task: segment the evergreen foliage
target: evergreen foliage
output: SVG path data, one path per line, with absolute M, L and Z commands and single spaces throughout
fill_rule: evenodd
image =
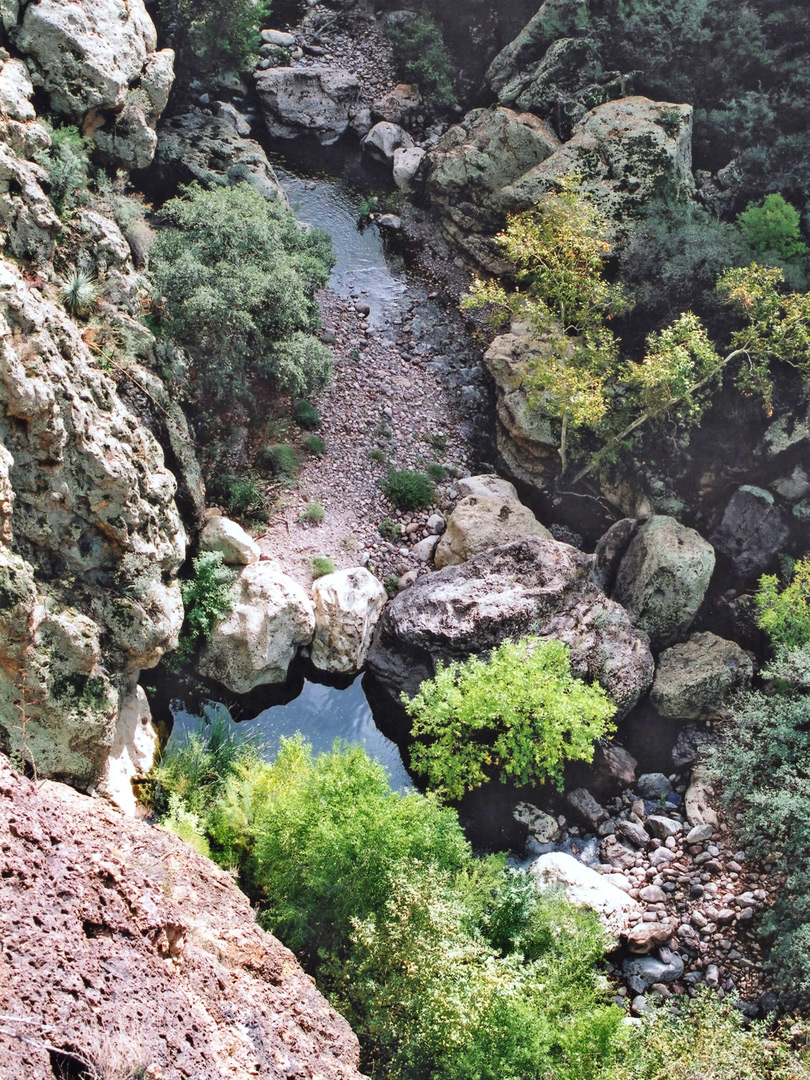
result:
M 616 710 L 601 687 L 587 684 L 571 675 L 568 647 L 558 640 L 531 637 L 498 645 L 487 661 L 473 657 L 462 663 L 439 664 L 434 678 L 424 682 L 413 699 L 402 698 L 413 724 L 412 768 L 427 775 L 429 787 L 443 797 L 455 800 L 496 776 L 519 785 L 551 781 L 560 789 L 565 762 L 592 759 L 595 741 L 614 729 L 610 721 Z
M 236 579 L 236 572 L 224 565 L 222 552 L 212 551 L 200 553 L 193 561 L 193 577 L 181 585 L 185 614 L 185 621 L 181 638 L 181 652 L 188 657 L 201 642 L 210 640 L 215 623 L 229 613 L 232 607 L 231 587 Z
M 271 5 L 269 0 L 228 0 L 227 4 L 215 0 L 154 0 L 150 5 L 150 12 L 159 31 L 162 43 L 175 49 L 177 59 L 176 66 L 181 83 L 186 85 L 192 78 L 203 79 L 227 70 L 240 71 L 246 67 L 252 53 L 258 51 L 259 41 L 258 32 L 269 16 Z
M 331 242 L 325 233 L 301 230 L 290 210 L 279 203 L 268 202 L 247 184 L 207 190 L 194 183 L 162 208 L 165 226 L 158 235 L 150 256 L 156 295 L 162 300 L 166 333 L 193 352 L 198 393 L 203 397 L 221 398 L 245 395 L 250 380 L 261 374 L 271 379 L 275 385 L 298 396 L 319 390 L 328 378 L 331 362 L 328 350 L 312 335 L 319 325 L 314 293 L 327 282 L 332 263 Z
M 444 43 L 441 30 L 431 17 L 418 16 L 390 26 L 389 34 L 399 75 L 403 80 L 418 83 L 423 96 L 433 107 L 447 107 L 457 104 L 453 86 L 453 65 Z
M 89 164 L 90 150 L 89 143 L 74 125 L 48 126 L 51 141 L 49 148 L 36 154 L 36 159 L 47 171 L 50 184 L 50 198 L 59 216 L 63 218 L 78 205 L 86 200 L 89 181 Z
M 410 470 L 399 470 L 391 468 L 388 472 L 385 479 L 382 483 L 382 489 L 387 499 L 398 509 L 407 511 L 421 509 L 432 505 L 436 494 L 434 482 L 430 477 L 420 471 Z

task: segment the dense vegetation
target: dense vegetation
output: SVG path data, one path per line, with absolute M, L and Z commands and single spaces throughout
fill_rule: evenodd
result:
M 599 965 L 605 943 L 594 915 L 570 907 L 554 894 L 538 893 L 526 873 L 507 869 L 503 857 L 474 858 L 453 812 L 422 795 L 391 793 L 384 771 L 357 748 L 338 748 L 315 759 L 299 739 L 284 742 L 274 764 L 263 763 L 249 743 L 235 741 L 220 723 L 205 736 L 194 733 L 166 754 L 156 773 L 156 807 L 170 810 L 164 824 L 224 865 L 237 868 L 244 888 L 259 903 L 262 921 L 296 951 L 361 1037 L 363 1067 L 377 1080 L 655 1080 L 665 1073 L 679 1080 L 806 1080 L 808 1073 L 799 1056 L 761 1025 L 744 1026 L 739 1012 L 708 999 L 661 1016 L 637 1029 L 623 1026 L 621 1010 L 609 1003 Z
M 495 776 L 519 785 L 553 782 L 560 788 L 564 764 L 569 761 L 592 760 L 595 741 L 613 730 L 610 720 L 616 710 L 601 687 L 584 683 L 571 674 L 568 647 L 555 639 L 527 638 L 501 643 L 485 661 L 473 656 L 463 663 L 439 664 L 435 677 L 424 682 L 413 699 L 402 699 L 413 722 L 412 768 L 426 775 L 430 789 L 455 801 Z
M 176 51 L 176 71 L 182 87 L 193 79 L 209 78 L 228 70 L 240 71 L 246 66 L 250 55 L 258 51 L 259 40 L 258 31 L 266 24 L 271 5 L 268 0 L 231 0 L 224 4 L 214 0 L 153 0 L 148 6 L 159 33 L 162 46 L 169 46 Z

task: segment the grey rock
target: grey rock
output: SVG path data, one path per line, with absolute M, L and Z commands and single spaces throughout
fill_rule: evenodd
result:
M 599 540 L 595 549 L 595 560 L 593 574 L 594 583 L 608 595 L 612 593 L 621 561 L 640 526 L 638 521 L 625 517 L 614 523 Z
M 315 631 L 311 655 L 314 666 L 321 670 L 341 674 L 353 674 L 363 668 L 376 624 L 387 601 L 387 594 L 383 584 L 364 567 L 340 570 L 317 579 L 311 588 L 315 619 Z
M 465 562 L 476 555 L 505 543 L 534 536 L 551 540 L 551 534 L 536 518 L 530 509 L 522 504 L 517 497 L 471 494 L 461 499 L 447 519 L 446 528 L 436 552 L 436 566 L 440 568 Z
M 652 675 L 652 661 L 643 635 L 632 629 L 624 612 L 600 593 L 588 580 L 591 559 L 575 549 L 551 540 L 534 538 L 511 543 L 420 579 L 407 593 L 400 594 L 386 607 L 369 655 L 369 669 L 396 693 L 403 690 L 413 696 L 422 680 L 434 676 L 436 661 L 463 659 L 471 654 L 484 655 L 504 640 L 532 633 L 557 638 L 570 645 L 572 669 L 578 674 L 597 679 L 616 703 L 620 714 L 626 712 L 644 691 Z
M 690 845 L 703 843 L 708 841 L 713 837 L 715 830 L 710 823 L 694 825 L 685 836 L 685 843 Z
M 687 631 L 703 601 L 715 564 L 713 547 L 695 531 L 682 525 L 671 517 L 656 515 L 644 524 L 631 542 L 619 567 L 613 598 L 627 609 L 636 625 L 647 631 L 653 648 L 668 645 Z
M 646 830 L 640 825 L 634 822 L 623 819 L 616 820 L 616 833 L 622 838 L 633 844 L 638 848 L 645 849 L 649 846 L 650 841 L 650 837 Z
M 286 139 L 295 138 L 303 132 L 310 132 L 324 145 L 331 145 L 348 129 L 352 111 L 357 102 L 360 90 L 360 82 L 356 76 L 344 70 L 322 66 L 308 68 L 294 67 L 273 68 L 255 73 L 256 89 L 262 106 L 265 123 L 272 136 Z
M 381 161 L 393 163 L 394 154 L 398 150 L 410 150 L 414 148 L 414 142 L 411 136 L 403 129 L 397 125 L 386 121 L 381 121 L 373 126 L 361 143 L 362 149 Z
M 566 793 L 566 801 L 578 818 L 582 821 L 591 829 L 595 831 L 599 825 L 608 819 L 608 812 L 601 806 L 586 788 L 578 788 Z
M 684 970 L 684 964 L 678 954 L 662 949 L 661 954 L 666 955 L 666 959 L 658 959 L 652 956 L 646 956 L 623 961 L 622 968 L 626 980 L 631 989 L 636 993 L 642 993 L 656 983 L 668 984 L 680 978 Z
M 753 665 L 751 659 L 736 643 L 719 637 L 711 633 L 692 634 L 686 642 L 666 649 L 658 658 L 650 699 L 660 716 L 695 719 L 717 716 L 732 693 L 748 690 L 753 676 Z
M 648 815 L 646 822 L 646 827 L 652 836 L 665 841 L 668 837 L 681 835 L 682 831 L 682 824 L 681 822 L 662 815 Z
M 525 827 L 531 837 L 541 844 L 550 843 L 557 839 L 560 833 L 560 828 L 555 818 L 532 804 L 525 802 L 521 802 L 516 805 L 513 815 L 514 820 Z
M 664 798 L 672 792 L 672 786 L 668 778 L 663 773 L 646 773 L 638 777 L 635 785 L 635 789 L 642 798 L 652 800 Z
M 439 536 L 443 533 L 446 527 L 446 522 L 444 517 L 440 514 L 431 514 L 426 523 L 428 531 L 433 535 Z
M 766 490 L 748 485 L 742 485 L 732 496 L 712 537 L 713 543 L 730 561 L 735 571 L 743 578 L 750 579 L 762 573 L 772 563 L 777 552 L 783 549 L 789 535 L 786 515 L 775 502 L 773 495 Z
M 222 553 L 224 564 L 234 566 L 243 566 L 257 562 L 260 557 L 260 549 L 251 536 L 237 523 L 226 517 L 217 514 L 209 517 L 200 536 L 199 543 L 201 551 L 216 551 Z

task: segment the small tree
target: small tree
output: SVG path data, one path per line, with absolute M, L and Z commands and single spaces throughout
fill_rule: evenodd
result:
M 762 255 L 767 253 L 781 259 L 793 259 L 807 254 L 807 246 L 802 242 L 800 232 L 800 216 L 796 208 L 779 193 L 768 194 L 760 206 L 752 203 L 738 217 L 738 225 L 745 241 L 755 253 Z
M 486 661 L 473 657 L 462 663 L 439 664 L 434 678 L 423 682 L 414 699 L 402 698 L 413 723 L 412 765 L 416 771 L 427 774 L 429 786 L 446 798 L 455 800 L 498 775 L 519 785 L 551 781 L 560 787 L 566 761 L 591 760 L 596 740 L 614 729 L 610 721 L 616 710 L 601 687 L 587 684 L 571 675 L 568 646 L 557 640 L 529 637 L 516 641 L 507 640 L 497 647 Z

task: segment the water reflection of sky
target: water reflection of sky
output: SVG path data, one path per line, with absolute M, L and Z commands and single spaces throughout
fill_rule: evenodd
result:
M 236 727 L 257 740 L 266 759 L 271 760 L 275 757 L 281 737 L 302 733 L 317 754 L 329 750 L 336 739 L 364 746 L 370 757 L 384 765 L 390 776 L 392 789 L 399 790 L 412 785 L 396 744 L 383 735 L 376 726 L 362 686 L 362 679 L 359 675 L 347 689 L 341 689 L 306 681 L 300 695 L 286 705 L 277 705 L 264 710 L 252 719 L 241 721 Z M 199 718 L 181 709 L 174 713 L 173 741 L 199 726 Z M 225 708 L 220 705 L 211 705 L 209 710 Z

